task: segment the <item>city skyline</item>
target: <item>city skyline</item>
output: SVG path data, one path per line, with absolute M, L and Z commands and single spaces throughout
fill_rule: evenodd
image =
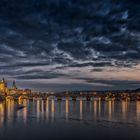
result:
M 128 0 L 121 1 L 115 0 L 114 1 L 110 0 L 97 1 L 93 0 L 82 1 L 76 0 L 77 1 L 69 0 L 42 0 L 34 3 L 33 0 L 25 0 L 21 3 L 17 0 L 15 0 L 10 3 L 4 0 L 1 0 L 0 5 L 1 6 L 0 11 L 0 78 L 4 77 L 9 81 L 16 80 L 19 87 L 42 91 L 52 91 L 75 90 L 104 90 L 109 89 L 113 90 L 118 89 L 135 89 L 140 87 L 140 54 L 139 56 L 140 48 L 139 8 L 139 2 L 135 0 L 134 1 Z

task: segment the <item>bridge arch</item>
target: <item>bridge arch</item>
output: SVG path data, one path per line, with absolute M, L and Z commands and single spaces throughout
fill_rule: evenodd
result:
M 6 100 L 14 100 L 14 97 L 9 95 L 7 97 L 6 95 Z
M 18 97 L 19 100 L 26 99 L 28 99 L 28 96 L 24 95 L 22 95 Z

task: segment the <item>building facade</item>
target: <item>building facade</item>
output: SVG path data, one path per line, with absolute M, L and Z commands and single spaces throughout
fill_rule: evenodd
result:
M 32 91 L 29 89 L 18 89 L 14 80 L 12 86 L 10 89 L 7 85 L 7 83 L 4 78 L 0 81 L 0 95 L 6 95 L 19 94 L 31 94 Z

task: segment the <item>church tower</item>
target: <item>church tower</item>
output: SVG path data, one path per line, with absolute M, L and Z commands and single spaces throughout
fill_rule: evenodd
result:
M 7 83 L 6 83 L 4 78 L 3 78 L 0 83 L 0 90 L 1 94 L 6 94 L 8 90 L 7 91 L 8 87 L 7 89 Z
M 5 83 L 5 79 L 3 78 L 1 82 L 1 83 Z
M 16 84 L 14 80 L 13 82 L 12 89 L 15 90 L 17 90 Z

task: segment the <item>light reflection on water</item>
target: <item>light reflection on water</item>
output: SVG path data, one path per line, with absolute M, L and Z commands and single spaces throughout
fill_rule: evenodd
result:
M 109 121 L 117 120 L 122 121 L 128 121 L 128 115 L 131 120 L 140 122 L 140 101 L 134 102 L 130 102 L 124 101 L 120 102 L 110 101 L 105 102 L 99 101 L 94 100 L 96 101 L 87 102 L 89 101 L 84 101 L 81 99 L 78 101 L 69 101 L 67 97 L 65 101 L 55 101 L 54 99 L 50 99 L 44 100 L 39 99 L 31 101 L 24 99 L 26 100 L 19 101 L 19 103 L 21 103 L 26 106 L 26 107 L 20 110 L 16 110 L 16 108 L 15 108 L 17 104 L 18 103 L 13 100 L 8 100 L 2 103 L 0 103 L 0 126 L 2 126 L 4 120 L 6 120 L 6 122 L 11 123 L 15 117 L 18 119 L 23 118 L 24 122 L 26 122 L 28 118 L 28 117 L 33 116 L 38 120 L 45 118 L 49 119 L 54 122 L 54 119 L 64 119 L 68 121 L 71 118 L 75 118 L 81 120 L 92 120 L 94 121 L 98 119 L 103 119 L 103 118 Z
M 27 125 L 28 126 L 31 122 L 31 129 L 33 124 L 40 124 L 45 126 L 50 123 L 55 126 L 56 132 L 57 130 L 57 122 L 64 124 L 66 123 L 69 124 L 75 125 L 75 124 L 81 127 L 81 128 L 85 126 L 90 128 L 91 126 L 95 127 L 96 125 L 96 130 L 98 130 L 98 126 L 102 132 L 102 128 L 106 130 L 107 129 L 114 128 L 133 129 L 140 130 L 140 101 L 133 102 L 123 101 L 118 102 L 114 101 L 108 101 L 104 102 L 95 100 L 96 101 L 86 101 L 82 100 L 82 98 L 78 101 L 69 101 L 67 97 L 65 101 L 57 101 L 52 98 L 50 99 L 48 98 L 45 100 L 38 99 L 31 101 L 24 99 L 25 100 L 20 100 L 17 102 L 13 100 L 6 100 L 5 102 L 1 103 L 0 104 L 0 133 L 3 133 L 2 130 L 5 127 L 10 126 L 8 127 L 18 126 L 19 128 Z M 21 103 L 26 106 L 26 107 L 20 110 L 16 110 L 16 104 Z M 11 130 L 7 130 L 8 132 L 6 133 L 10 133 Z M 27 129 L 26 127 L 22 129 Z M 41 128 L 43 129 L 41 125 Z M 51 128 L 46 128 L 49 129 Z

